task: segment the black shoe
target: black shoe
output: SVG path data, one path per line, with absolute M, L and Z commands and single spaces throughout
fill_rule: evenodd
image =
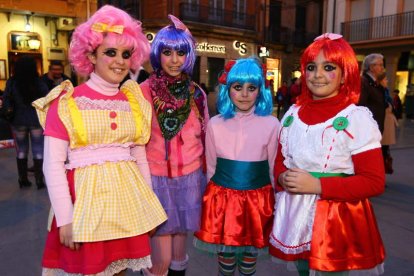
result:
M 168 276 L 185 276 L 185 271 L 187 270 L 180 270 L 180 271 L 169 269 L 168 272 Z
M 21 189 L 24 188 L 30 187 L 32 184 L 27 178 L 25 179 L 20 179 L 18 180 L 19 184 L 19 186 Z
M 16 158 L 17 164 L 18 173 L 18 177 L 19 187 L 21 188 L 28 187 L 29 187 L 33 184 L 28 180 L 27 173 L 27 158 L 22 159 Z

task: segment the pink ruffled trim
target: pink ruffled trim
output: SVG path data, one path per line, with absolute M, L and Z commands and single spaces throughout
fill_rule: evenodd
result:
M 130 105 L 128 101 L 122 100 L 107 100 L 101 99 L 97 100 L 88 98 L 83 96 L 79 97 L 76 97 L 75 100 L 77 105 L 80 110 L 113 110 L 124 111 L 128 112 L 131 111 Z
M 134 143 L 128 143 L 124 144 L 113 144 L 95 145 L 91 145 L 78 149 L 68 151 L 68 158 L 69 162 L 65 166 L 66 169 L 71 169 L 84 167 L 89 166 L 95 164 L 100 165 L 106 162 L 134 161 L 136 160 L 131 154 L 131 150 L 130 146 Z

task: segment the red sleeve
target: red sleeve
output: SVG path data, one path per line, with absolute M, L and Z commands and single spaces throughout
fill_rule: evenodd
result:
M 275 161 L 274 170 L 274 174 L 275 188 L 276 192 L 278 192 L 284 190 L 282 186 L 278 183 L 278 179 L 279 175 L 287 170 L 286 166 L 283 164 L 284 158 L 281 151 L 282 147 L 283 146 L 279 143 Z
M 343 178 L 341 177 L 320 178 L 322 191 L 321 198 L 326 199 L 342 200 L 346 201 L 353 200 L 357 200 L 379 195 L 384 192 L 385 182 L 385 174 L 381 148 L 378 148 L 360 153 L 352 156 L 354 167 L 355 175 Z

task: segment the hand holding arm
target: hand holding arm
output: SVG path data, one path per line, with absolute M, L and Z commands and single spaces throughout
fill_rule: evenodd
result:
M 321 184 L 319 179 L 313 176 L 306 171 L 298 168 L 293 168 L 283 173 L 279 176 L 279 180 L 284 189 L 291 193 L 298 194 L 321 194 Z

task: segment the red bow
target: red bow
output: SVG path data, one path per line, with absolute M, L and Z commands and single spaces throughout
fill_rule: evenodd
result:
M 224 68 L 224 70 L 222 74 L 220 75 L 219 79 L 219 83 L 222 84 L 226 85 L 227 83 L 227 77 L 228 73 L 234 65 L 237 62 L 234 60 L 229 60 L 226 64 Z

